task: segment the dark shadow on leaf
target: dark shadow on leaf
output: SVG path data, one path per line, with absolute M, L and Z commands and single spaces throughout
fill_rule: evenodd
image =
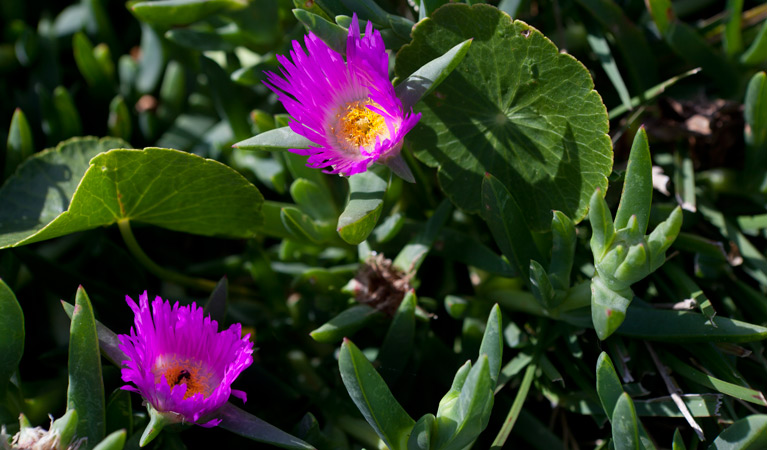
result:
M 45 226 L 61 213 L 67 210 L 71 199 L 70 186 L 65 186 L 79 180 L 72 180 L 72 170 L 64 164 L 52 164 L 39 159 L 34 159 L 24 166 L 14 177 L 10 178 L 0 191 L 0 235 L 19 232 L 27 232 L 31 234 Z
M 361 192 L 350 192 L 350 200 L 379 200 L 383 198 L 385 191 Z

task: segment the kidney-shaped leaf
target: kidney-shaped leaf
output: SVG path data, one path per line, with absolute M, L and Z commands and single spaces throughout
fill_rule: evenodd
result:
M 92 155 L 93 150 L 89 147 L 75 150 L 54 160 L 31 160 L 0 191 L 0 248 L 31 243 L 114 223 L 125 218 L 179 231 L 210 236 L 253 237 L 262 219 L 261 206 L 264 200 L 257 188 L 232 169 L 220 163 L 176 150 L 153 148 L 142 150 L 115 149 L 94 157 L 78 186 L 78 172 L 84 159 Z M 40 186 L 35 185 L 36 180 L 44 180 Z M 72 196 L 73 185 L 78 187 Z
M 68 208 L 71 199 L 79 183 L 89 166 L 89 160 L 98 154 L 114 148 L 130 147 L 124 140 L 112 138 L 99 139 L 94 137 L 72 139 L 62 142 L 54 149 L 47 149 L 26 160 L 0 190 L 0 248 L 8 247 L 20 242 L 35 234 Z
M 512 193 L 533 230 L 546 231 L 550 228 L 551 210 L 562 211 L 577 222 L 585 216 L 590 195 L 597 187 L 605 188 L 612 164 L 612 154 L 606 110 L 585 67 L 569 55 L 559 53 L 555 45 L 535 29 L 488 5 L 448 4 L 413 28 L 413 42 L 405 47 L 397 54 L 396 75 L 405 78 L 427 62 L 440 56 L 464 40 L 474 38 L 471 47 L 462 62 L 433 93 L 416 106 L 415 110 L 424 114 L 409 136 L 418 158 L 430 166 L 439 167 L 439 184 L 454 203 L 468 212 L 479 212 L 481 205 L 482 176 L 489 171 Z

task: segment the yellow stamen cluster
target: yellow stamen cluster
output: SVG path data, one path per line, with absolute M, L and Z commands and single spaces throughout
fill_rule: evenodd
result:
M 200 392 L 206 398 L 212 393 L 218 383 L 215 379 L 214 374 L 201 365 L 199 361 L 184 358 L 172 357 L 166 357 L 156 362 L 154 371 L 156 382 L 160 382 L 163 375 L 171 389 L 175 386 L 181 384 L 186 384 L 186 391 L 184 395 L 184 399 L 188 398 Z
M 388 138 L 389 133 L 384 117 L 377 113 L 370 110 L 365 106 L 369 106 L 381 107 L 376 103 L 368 99 L 350 102 L 340 108 L 336 115 L 337 124 L 331 129 L 339 143 L 350 149 L 358 150 L 361 146 L 367 148 L 374 144 L 378 136 L 382 140 Z

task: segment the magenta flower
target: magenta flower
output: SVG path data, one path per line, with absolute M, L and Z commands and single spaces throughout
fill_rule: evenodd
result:
M 229 329 L 219 332 L 217 322 L 203 315 L 203 309 L 195 304 L 179 306 L 178 301 L 172 306 L 157 295 L 150 310 L 146 290 L 140 297 L 139 305 L 126 295 L 126 301 L 135 314 L 134 323 L 129 335 L 119 335 L 120 348 L 128 358 L 122 362 L 122 379 L 134 385 L 125 385 L 122 389 L 138 392 L 154 410 L 172 417 L 172 421 L 193 423 L 206 427 L 217 426 L 222 420 L 209 417 L 233 395 L 246 402 L 246 393 L 231 389 L 231 384 L 242 371 L 252 363 L 253 344 L 249 339 L 249 335 L 241 337 L 241 324 L 234 324 Z
M 366 171 L 373 162 L 389 165 L 397 173 L 412 178 L 408 168 L 399 156 L 404 136 L 415 126 L 421 115 L 403 111 L 402 103 L 396 96 L 388 74 L 389 58 L 380 34 L 368 21 L 364 37 L 361 37 L 356 15 L 354 15 L 347 39 L 346 60 L 312 33 L 305 37 L 306 54 L 298 41 L 294 41 L 290 59 L 281 55 L 277 55 L 283 77 L 266 71 L 267 79 L 264 83 L 275 92 L 293 119 L 290 124 L 290 129 L 318 145 L 307 149 L 289 149 L 295 153 L 308 156 L 307 167 L 326 168 L 326 173 L 338 173 L 348 176 Z

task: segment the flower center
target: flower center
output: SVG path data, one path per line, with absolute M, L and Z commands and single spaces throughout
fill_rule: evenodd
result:
M 214 390 L 219 381 L 213 372 L 203 365 L 200 361 L 188 358 L 164 355 L 157 360 L 153 371 L 156 383 L 161 382 L 163 374 L 167 382 L 171 389 L 175 386 L 182 384 L 186 385 L 186 391 L 184 395 L 184 399 L 188 398 L 198 393 L 202 394 L 206 399 Z
M 340 108 L 336 115 L 337 123 L 331 130 L 340 144 L 344 145 L 349 150 L 359 150 L 360 147 L 367 149 L 376 142 L 376 138 L 380 136 L 382 140 L 389 137 L 389 132 L 384 117 L 377 113 L 367 108 L 368 105 L 380 108 L 380 105 L 369 99 L 350 102 Z

